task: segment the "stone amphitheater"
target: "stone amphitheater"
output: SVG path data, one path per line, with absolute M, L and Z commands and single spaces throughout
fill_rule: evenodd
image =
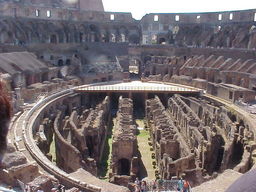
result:
M 256 162 L 256 9 L 220 12 L 147 14 L 140 20 L 135 20 L 130 13 L 105 12 L 102 0 L 79 0 L 75 1 L 47 0 L 1 0 L 0 6 L 0 78 L 6 85 L 12 99 L 13 115 L 9 129 L 7 150 L 0 168 L 0 191 L 11 186 L 16 191 L 29 191 L 36 192 L 40 189 L 44 191 L 125 192 L 136 191 L 135 178 L 151 183 L 156 180 L 171 181 L 181 177 L 189 181 L 194 192 L 213 192 L 235 191 L 228 189 L 236 180 L 250 174 L 248 181 L 256 182 L 254 171 Z M 247 191 L 256 192 L 256 188 Z

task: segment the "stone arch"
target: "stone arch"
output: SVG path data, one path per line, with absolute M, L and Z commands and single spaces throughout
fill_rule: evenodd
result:
M 158 40 L 158 44 L 165 44 L 166 42 L 166 38 L 164 37 L 160 37 Z
M 50 37 L 50 43 L 57 44 L 58 43 L 58 39 L 57 34 L 51 34 Z
M 110 37 L 109 30 L 107 29 L 101 29 L 100 34 L 101 42 L 109 42 L 110 41 Z
M 139 44 L 140 42 L 140 38 L 138 34 L 133 34 L 129 36 L 129 43 L 135 44 Z
M 112 42 L 116 42 L 117 41 L 117 37 L 115 33 L 111 33 L 110 36 L 110 41 Z
M 128 36 L 129 43 L 135 44 L 139 44 L 140 42 L 141 31 L 140 30 L 138 27 L 133 27 L 129 29 L 129 38 Z
M 62 28 L 60 28 L 56 30 L 56 34 L 58 35 L 58 43 L 65 43 L 65 34 Z
M 88 27 L 83 24 L 82 24 L 77 28 L 78 38 L 78 42 L 80 43 L 88 41 Z
M 94 25 L 95 24 L 91 24 L 89 27 L 90 32 L 89 35 L 89 41 L 92 42 L 99 42 L 99 37 L 100 35 L 98 26 Z
M 76 26 L 72 24 L 73 25 L 70 25 L 68 26 L 69 34 L 68 38 L 69 36 L 69 42 L 79 42 L 79 37 L 77 31 L 77 27 Z
M 113 26 L 110 30 L 109 28 L 109 41 L 112 42 L 118 42 L 119 40 L 119 34 L 118 29 L 114 28 Z
M 64 63 L 62 59 L 59 59 L 58 62 L 58 66 L 60 67 L 64 65 Z
M 127 159 L 123 158 L 119 160 L 118 163 L 118 175 L 125 175 L 129 176 L 130 174 L 130 161 Z
M 120 42 L 127 42 L 127 40 L 129 33 L 128 29 L 124 26 L 121 26 L 118 30 Z
M 29 39 L 28 36 L 29 36 L 28 33 L 30 30 L 26 25 L 25 27 L 24 23 L 22 23 L 18 21 L 14 23 L 13 26 L 14 30 L 13 30 L 15 34 L 15 40 L 17 41 L 16 43 L 20 44 L 24 44 L 29 41 L 27 40 Z

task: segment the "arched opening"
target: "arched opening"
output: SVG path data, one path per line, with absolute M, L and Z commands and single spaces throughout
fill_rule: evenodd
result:
M 133 34 L 129 36 L 129 43 L 135 44 L 139 44 L 140 42 L 140 37 L 138 35 L 134 34 Z
M 110 37 L 111 41 L 112 42 L 116 42 L 116 36 L 113 32 L 111 35 L 111 39 Z
M 62 59 L 58 60 L 58 66 L 63 66 L 64 64 Z
M 118 175 L 125 175 L 129 176 L 130 174 L 130 161 L 127 159 L 123 159 L 125 158 L 121 159 L 118 161 Z
M 231 161 L 230 168 L 234 168 L 235 166 L 241 162 L 244 151 L 244 147 L 242 143 L 240 142 L 242 141 L 235 141 L 234 145 L 233 146 L 233 151 Z
M 83 33 L 80 32 L 79 35 L 79 42 L 82 43 L 83 41 Z
M 52 43 L 57 44 L 57 36 L 54 34 L 53 33 L 50 37 L 50 43 Z
M 121 42 L 126 42 L 126 36 L 123 32 L 120 36 L 121 36 Z
M 166 39 L 162 37 L 163 38 L 159 38 L 159 44 L 166 44 Z
M 92 25 L 91 24 L 89 28 L 90 30 L 90 42 L 99 42 L 99 36 L 97 35 L 99 35 L 98 31 L 99 31 L 97 27 L 98 26 Z
M 71 60 L 69 59 L 66 60 L 66 64 L 67 66 L 71 65 Z

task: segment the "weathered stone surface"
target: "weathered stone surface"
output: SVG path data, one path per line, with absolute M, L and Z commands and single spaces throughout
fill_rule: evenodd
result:
M 232 170 L 226 170 L 215 179 L 212 180 L 204 183 L 197 187 L 193 188 L 193 191 L 200 192 L 205 192 L 206 189 L 212 192 L 222 192 L 226 191 L 229 186 L 240 177 L 242 176 L 242 174 Z
M 34 179 L 32 182 L 28 183 L 29 187 L 35 189 L 32 191 L 37 191 L 37 189 L 41 188 L 41 190 L 46 191 L 51 191 L 51 189 L 52 189 L 54 185 L 53 184 L 52 179 L 47 176 L 41 175 L 43 176 L 40 176 Z
M 10 168 L 14 166 L 16 166 L 27 163 L 27 160 L 25 156 L 20 152 L 12 152 L 14 153 L 9 153 L 5 154 L 4 159 L 3 157 L 3 162 L 6 168 Z
M 119 103 L 116 121 L 113 132 L 112 157 L 112 176 L 111 181 L 116 184 L 127 186 L 129 182 L 133 181 L 138 174 L 139 169 L 138 168 L 138 154 L 136 132 L 137 131 L 133 117 L 133 103 L 131 99 L 120 97 L 119 99 Z

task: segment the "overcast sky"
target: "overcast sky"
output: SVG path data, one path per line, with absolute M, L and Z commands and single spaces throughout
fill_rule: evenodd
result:
M 256 8 L 256 0 L 103 0 L 105 11 L 122 12 L 131 12 L 135 19 L 141 19 L 145 14 L 150 13 L 165 13 L 186 12 L 207 12 L 220 11 L 235 10 L 252 9 Z

